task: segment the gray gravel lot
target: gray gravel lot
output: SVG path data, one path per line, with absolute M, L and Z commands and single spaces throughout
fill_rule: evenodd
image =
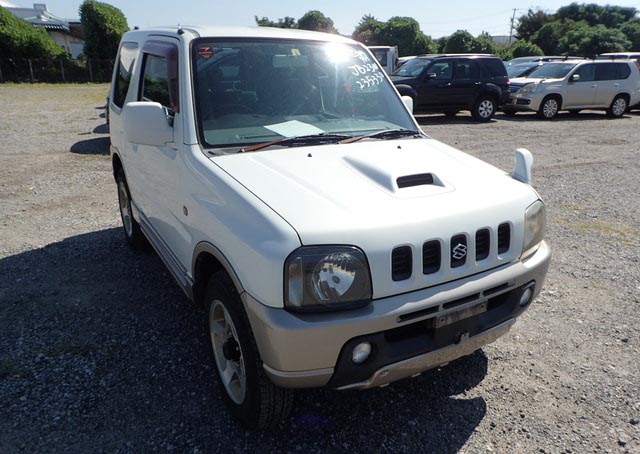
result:
M 240 429 L 224 409 L 221 391 L 214 378 L 203 314 L 190 305 L 154 253 L 134 253 L 126 247 L 120 228 L 102 107 L 107 90 L 106 85 L 0 85 L 0 452 L 39 451 L 54 452 L 225 451 L 484 452 L 640 452 L 640 115 L 635 112 L 615 121 L 596 111 L 574 117 L 562 113 L 556 121 L 544 122 L 526 114 L 510 118 L 499 115 L 490 124 L 475 124 L 464 113 L 453 119 L 438 115 L 418 117 L 426 133 L 510 172 L 515 147 L 528 147 L 535 156 L 534 184 L 548 205 L 548 236 L 555 253 L 544 292 L 508 335 L 480 351 L 445 367 L 380 389 L 364 392 L 308 391 L 298 395 L 289 427 L 274 433 L 248 433 Z

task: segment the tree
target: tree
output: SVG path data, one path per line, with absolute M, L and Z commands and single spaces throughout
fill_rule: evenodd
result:
M 383 45 L 383 43 L 378 40 L 382 39 L 382 28 L 384 27 L 384 23 L 378 20 L 373 15 L 364 15 L 356 27 L 352 35 L 352 38 L 368 46 L 377 45 Z
M 563 35 L 570 29 L 574 28 L 575 24 L 574 22 L 569 20 L 564 22 L 556 21 L 549 22 L 544 25 L 535 33 L 531 36 L 531 42 L 539 47 L 547 55 L 554 55 L 560 53 L 558 49 L 559 47 L 559 42 Z
M 541 56 L 545 55 L 542 49 L 536 45 L 528 41 L 524 40 L 519 40 L 513 45 L 508 49 L 507 53 L 503 55 L 503 58 L 508 59 L 529 56 Z
M 5 8 L 0 7 L 0 54 L 4 58 L 58 58 L 67 56 L 65 50 L 56 44 L 43 27 L 35 26 L 15 16 Z
M 106 3 L 99 2 L 94 0 L 85 0 L 79 8 L 80 19 L 84 29 L 85 37 L 84 53 L 88 58 L 99 59 L 113 59 L 116 55 L 121 37 L 129 29 L 126 18 L 121 10 Z
M 337 30 L 335 29 L 333 20 L 325 16 L 321 11 L 313 10 L 304 14 L 298 21 L 298 29 L 317 31 L 331 33 L 337 33 Z
M 268 27 L 282 28 L 289 29 L 297 28 L 297 24 L 296 20 L 292 17 L 287 16 L 283 19 L 279 18 L 277 22 L 273 22 L 266 17 L 262 17 L 260 20 L 257 16 L 254 16 L 256 24 L 259 26 Z
M 594 56 L 600 53 L 625 51 L 631 46 L 630 42 L 621 30 L 608 28 L 603 25 L 599 25 L 592 27 L 583 22 L 560 39 L 559 50 L 568 54 L 583 56 Z
M 618 28 L 624 23 L 635 18 L 638 9 L 631 7 L 624 7 L 608 5 L 602 6 L 595 4 L 584 4 L 572 3 L 569 5 L 559 8 L 556 14 L 556 19 L 561 20 L 585 21 L 592 26 L 602 25 L 609 28 Z
M 393 45 L 398 46 L 398 51 L 401 56 L 415 55 L 427 53 L 433 53 L 437 51 L 437 45 L 432 39 L 421 31 L 418 23 L 415 19 L 408 17 L 392 17 L 387 22 L 382 22 L 370 15 L 364 15 L 352 35 L 353 39 L 357 40 L 368 46 L 375 45 Z
M 554 20 L 554 16 L 540 9 L 535 10 L 529 9 L 526 15 L 524 15 L 518 18 L 518 24 L 516 27 L 516 37 L 519 39 L 530 40 L 533 35 L 546 23 Z
M 640 21 L 635 20 L 627 22 L 620 27 L 620 29 L 631 43 L 631 48 L 627 50 L 633 50 L 635 51 L 640 50 Z
M 469 53 L 474 52 L 473 50 L 476 44 L 475 39 L 468 31 L 464 30 L 458 30 L 448 37 L 445 47 L 445 53 Z
M 492 37 L 488 33 L 484 32 L 474 39 L 474 43 L 471 52 L 478 53 L 482 53 L 495 54 L 497 51 L 497 47 Z

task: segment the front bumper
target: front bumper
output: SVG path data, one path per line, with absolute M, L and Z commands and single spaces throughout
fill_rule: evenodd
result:
M 518 304 L 521 288 L 535 282 L 533 300 L 543 286 L 550 260 L 550 249 L 544 241 L 538 251 L 525 262 L 516 262 L 476 275 L 411 293 L 375 300 L 366 307 L 348 311 L 317 314 L 294 314 L 284 310 L 265 306 L 246 293 L 242 294 L 243 300 L 266 372 L 272 381 L 279 386 L 293 388 L 321 387 L 326 386 L 341 389 L 354 388 L 361 389 L 378 386 L 436 367 L 472 352 L 507 332 L 516 319 L 529 305 L 523 307 Z M 374 347 L 370 358 L 361 365 L 351 363 L 351 351 L 356 344 L 368 340 Z M 458 320 L 441 327 L 435 321 L 463 311 L 470 311 L 476 315 Z M 479 314 L 472 308 L 482 308 Z
M 515 93 L 511 93 L 508 99 L 502 107 L 509 110 L 528 111 L 538 111 L 542 99 L 539 95 L 527 93 L 526 95 L 517 92 Z

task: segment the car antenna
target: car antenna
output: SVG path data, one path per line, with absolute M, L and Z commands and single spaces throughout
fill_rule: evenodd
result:
M 180 25 L 181 24 L 178 24 L 178 28 L 177 33 L 179 35 L 183 35 L 184 33 L 184 31 Z

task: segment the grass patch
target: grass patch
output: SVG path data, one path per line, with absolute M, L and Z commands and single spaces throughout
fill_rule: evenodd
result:
M 608 236 L 613 236 L 620 237 L 626 244 L 635 244 L 635 240 L 640 232 L 632 226 L 623 223 L 598 220 L 591 221 L 579 221 L 574 224 L 576 231 L 580 233 L 595 232 Z

